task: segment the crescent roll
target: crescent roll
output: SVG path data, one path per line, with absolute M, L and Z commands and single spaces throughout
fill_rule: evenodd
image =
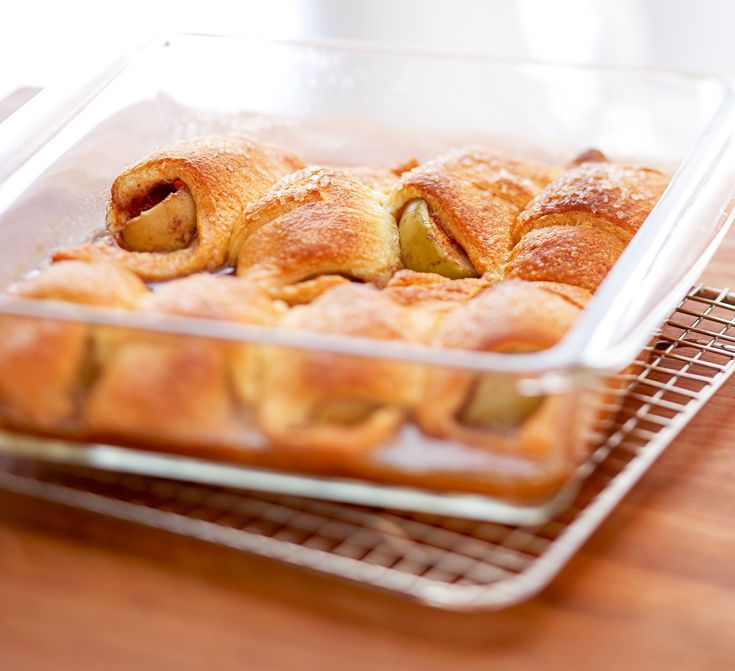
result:
M 292 174 L 273 187 L 262 199 L 250 206 L 238 224 L 233 237 L 230 252 L 231 259 L 236 260 L 237 275 L 266 287 L 277 288 L 306 283 L 306 291 L 316 283 L 322 287 L 325 276 L 338 275 L 351 279 L 383 285 L 400 266 L 398 235 L 395 219 L 383 208 L 379 194 L 345 171 L 331 168 L 310 167 Z M 334 280 L 326 280 L 329 286 Z
M 499 152 L 474 148 L 455 151 L 420 166 L 403 175 L 400 183 L 388 199 L 387 208 L 399 221 L 400 242 L 403 264 L 412 270 L 438 273 L 450 278 L 476 277 L 486 274 L 494 280 L 502 279 L 512 246 L 512 235 L 517 216 L 530 200 L 550 182 L 556 171 L 549 167 L 519 160 Z
M 122 265 L 148 281 L 159 281 L 221 267 L 226 260 L 232 229 L 247 204 L 257 199 L 279 179 L 304 165 L 296 155 L 270 144 L 242 136 L 223 138 L 203 138 L 182 143 L 154 154 L 141 163 L 123 172 L 113 183 L 107 218 L 108 238 L 57 252 L 53 259 L 107 260 Z
M 264 381 L 258 411 L 259 425 L 281 454 L 287 456 L 289 464 L 308 466 L 315 463 L 342 465 L 359 458 L 392 435 L 402 422 L 409 409 L 415 406 L 423 392 L 425 369 L 417 364 L 320 351 L 270 349 L 264 356 Z M 426 342 L 436 320 L 427 312 L 415 310 L 393 299 L 387 289 L 383 292 L 370 285 L 352 283 L 331 289 L 310 304 L 292 308 L 280 324 L 287 329 L 400 342 Z
M 104 353 L 100 374 L 90 392 L 84 408 L 84 418 L 87 426 L 94 435 L 184 446 L 247 446 L 247 435 L 243 428 L 243 413 L 255 398 L 258 379 L 256 347 L 248 345 L 189 336 L 182 337 L 154 334 L 108 332 L 100 348 Z M 143 310 L 202 319 L 223 320 L 249 324 L 272 325 L 282 316 L 285 306 L 272 300 L 258 287 L 233 277 L 200 274 L 159 285 L 141 306 Z
M 563 401 L 560 396 L 534 397 L 523 395 L 507 375 L 435 368 L 429 371 L 425 395 L 417 411 L 417 424 L 428 434 L 539 464 L 552 471 L 570 467 L 569 446 L 563 445 L 557 453 L 553 451 L 560 443 L 559 436 L 568 436 L 570 431 Z M 433 342 L 438 346 L 490 352 L 520 353 L 545 349 L 557 343 L 576 320 L 590 295 L 584 289 L 551 283 L 505 280 L 491 287 L 449 314 L 437 332 Z
M 77 322 L 19 317 L 1 317 L 0 322 L 0 412 L 9 422 L 44 430 L 53 429 L 68 430 L 75 428 L 78 401 L 92 373 L 92 326 Z M 53 265 L 13 287 L 12 294 L 23 298 L 66 301 L 80 304 L 133 309 L 145 299 L 149 291 L 138 277 L 112 264 L 69 261 Z
M 668 177 L 661 171 L 651 168 L 606 162 L 592 153 L 590 158 L 566 171 L 551 183 L 520 213 L 514 232 L 515 245 L 509 261 L 507 277 L 531 280 L 569 283 L 594 291 L 607 274 L 629 241 L 648 216 L 668 184 Z

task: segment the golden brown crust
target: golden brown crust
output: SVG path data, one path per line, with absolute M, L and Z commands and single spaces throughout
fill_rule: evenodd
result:
M 153 311 L 205 319 L 225 320 L 253 324 L 273 324 L 281 317 L 285 310 L 285 306 L 271 299 L 267 292 L 258 286 L 231 275 L 216 275 L 201 273 L 177 280 L 158 285 L 143 304 L 144 309 Z
M 104 370 L 86 401 L 83 414 L 84 422 L 92 434 L 101 438 L 125 438 L 156 443 L 169 442 L 185 446 L 193 443 L 214 445 L 237 440 L 236 408 L 233 394 L 229 393 L 229 374 L 225 349 L 205 340 L 193 338 L 170 338 L 152 336 L 129 341 L 118 347 L 105 363 Z
M 97 335 L 100 373 L 85 405 L 84 418 L 86 424 L 95 435 L 114 438 L 124 436 L 137 440 L 170 441 L 183 445 L 238 445 L 245 441 L 239 422 L 240 408 L 248 405 L 256 397 L 259 362 L 252 346 L 203 338 L 106 331 Z M 233 277 L 199 274 L 159 286 L 141 306 L 145 310 L 204 319 L 225 320 L 249 324 L 274 325 L 285 311 L 285 305 L 273 301 L 258 287 Z
M 591 297 L 591 292 L 585 288 L 568 284 L 544 281 L 537 281 L 532 283 L 537 287 L 561 297 L 571 303 L 575 306 L 581 309 L 585 308 Z
M 416 403 L 423 387 L 423 368 L 413 364 L 326 352 L 273 349 L 265 354 L 264 381 L 258 412 L 260 426 L 281 453 L 287 453 L 293 465 L 317 461 L 324 464 L 346 463 L 362 455 L 390 437 L 400 424 L 409 408 Z M 309 305 L 293 308 L 281 323 L 284 328 L 393 341 L 421 341 L 426 339 L 434 323 L 430 316 L 407 308 L 392 300 L 387 294 L 367 285 L 351 284 L 334 288 Z M 363 404 L 367 409 L 365 418 L 348 423 L 319 420 L 318 414 L 332 405 Z
M 268 288 L 268 294 L 275 300 L 279 300 L 284 302 L 291 306 L 306 304 L 311 302 L 330 289 L 341 285 L 350 283 L 349 279 L 340 275 L 321 275 L 309 280 L 305 280 L 292 285 L 272 287 Z
M 11 422 L 39 429 L 73 429 L 78 396 L 85 382 L 84 374 L 90 350 L 91 326 L 80 323 L 3 316 L 0 320 L 0 400 L 4 413 Z M 109 264 L 71 261 L 53 265 L 14 286 L 13 293 L 24 298 L 60 300 L 90 305 L 129 308 L 137 306 L 148 295 L 148 290 L 138 278 L 122 268 Z
M 559 285 L 511 280 L 505 280 L 486 289 L 467 304 L 453 312 L 444 323 L 434 340 L 435 344 L 445 347 L 500 352 L 524 348 L 543 349 L 553 346 L 563 336 L 579 313 L 579 308 L 566 298 L 558 295 L 554 289 L 565 290 Z
M 581 289 L 568 295 L 564 286 L 508 280 L 488 288 L 478 296 L 448 315 L 434 339 L 434 345 L 490 352 L 518 352 L 545 349 L 557 343 L 578 317 L 580 309 L 571 298 L 582 299 Z M 560 413 L 564 412 L 563 398 L 554 396 L 546 398 L 537 410 L 517 428 L 510 431 L 495 431 L 473 427 L 459 420 L 459 415 L 477 378 L 477 374 L 459 370 L 434 368 L 428 373 L 427 392 L 418 409 L 417 418 L 420 427 L 428 434 L 501 453 L 507 453 L 537 461 L 552 460 L 554 469 L 573 466 L 568 453 L 556 454 L 553 449 L 559 438 Z
M 231 259 L 236 259 L 237 274 L 266 286 L 282 286 L 328 274 L 339 274 L 380 285 L 384 284 L 400 266 L 397 229 L 395 221 L 382 206 L 376 193 L 345 172 L 338 169 L 311 167 L 292 174 L 279 183 L 257 202 L 250 206 L 235 230 L 230 251 Z
M 385 291 L 392 299 L 403 305 L 422 307 L 433 306 L 437 304 L 444 305 L 449 309 L 470 299 L 491 284 L 485 278 L 469 278 L 454 280 L 432 273 L 422 273 L 409 270 L 401 270 L 393 276 L 386 286 Z
M 1 317 L 0 322 L 0 405 L 4 419 L 13 424 L 37 430 L 65 430 L 74 418 L 79 380 L 87 350 L 87 326 L 77 323 L 15 317 Z
M 660 171 L 652 168 L 603 162 L 585 162 L 566 171 L 550 184 L 528 204 L 518 218 L 513 237 L 514 242 L 518 242 L 523 235 L 534 229 L 548 226 L 585 224 L 608 231 L 625 243 L 636 233 L 668 185 L 668 177 Z
M 226 259 L 232 228 L 247 204 L 261 196 L 275 181 L 304 165 L 297 156 L 279 148 L 241 135 L 227 138 L 205 138 L 189 141 L 156 153 L 141 163 L 123 172 L 114 182 L 108 213 L 108 228 L 112 238 L 57 252 L 53 259 L 107 260 L 120 264 L 147 280 L 160 281 L 222 266 Z M 119 235 L 129 220 L 139 214 L 140 205 L 157 186 L 175 183 L 179 179 L 190 191 L 196 207 L 196 237 L 188 247 L 175 251 L 154 253 L 129 251 L 120 245 Z
M 586 224 L 573 226 L 558 225 L 533 230 L 524 235 L 512 251 L 506 277 L 535 281 L 551 281 L 575 285 L 594 292 L 625 249 L 625 243 L 605 229 Z
M 129 308 L 135 308 L 149 292 L 145 285 L 137 276 L 114 264 L 99 262 L 65 261 L 54 264 L 10 288 L 12 292 L 25 298 L 60 300 L 89 305 Z
M 477 148 L 455 151 L 422 165 L 404 175 L 398 187 L 389 198 L 387 208 L 398 218 L 407 203 L 415 198 L 427 201 L 430 213 L 449 236 L 464 249 L 478 274 L 488 274 L 497 280 L 503 276 L 506 262 L 512 246 L 511 232 L 517 216 L 522 209 L 554 176 L 554 171 L 549 167 L 518 160 L 503 153 Z

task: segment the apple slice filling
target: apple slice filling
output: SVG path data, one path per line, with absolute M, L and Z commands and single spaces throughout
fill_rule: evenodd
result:
M 464 250 L 441 226 L 430 213 L 426 202 L 422 199 L 414 199 L 407 204 L 400 219 L 399 226 L 399 235 L 402 258 L 406 268 L 419 272 L 427 272 L 439 274 L 451 279 L 474 277 L 479 276 Z
M 196 235 L 196 207 L 192 196 L 188 188 L 179 182 L 180 186 L 172 191 L 159 202 L 142 211 L 126 223 L 120 234 L 121 243 L 130 251 L 145 252 L 169 252 L 187 248 Z
M 312 421 L 319 424 L 328 424 L 344 426 L 355 426 L 369 419 L 372 414 L 382 406 L 378 403 L 370 400 L 357 398 L 342 397 L 331 399 L 318 405 L 314 410 L 311 416 Z
M 473 428 L 495 431 L 507 431 L 517 428 L 537 410 L 543 401 L 543 396 L 529 396 L 519 393 L 515 380 L 506 376 L 489 374 L 480 375 L 474 384 L 458 416 L 460 422 Z

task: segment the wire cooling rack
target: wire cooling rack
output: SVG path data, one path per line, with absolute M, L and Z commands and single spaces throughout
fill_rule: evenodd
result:
M 625 398 L 614 424 L 600 437 L 600 445 L 578 472 L 582 485 L 574 503 L 548 523 L 535 526 L 514 526 L 320 501 L 281 495 L 270 495 L 29 460 L 8 460 L 0 472 L 0 487 L 13 492 L 87 510 L 287 562 L 407 596 L 430 605 L 459 610 L 500 609 L 528 599 L 546 586 L 692 417 L 726 380 L 735 366 L 735 296 L 729 290 L 700 286 L 691 291 L 639 358 L 637 373 L 628 375 L 620 392 Z

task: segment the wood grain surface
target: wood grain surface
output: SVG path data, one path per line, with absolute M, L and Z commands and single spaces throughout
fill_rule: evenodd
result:
M 527 604 L 500 613 L 456 614 L 437 611 L 273 562 L 0 493 L 0 670 L 183 670 L 218 669 L 288 670 L 479 669 L 735 669 L 735 381 L 730 381 L 694 420 L 548 590 Z M 710 285 L 735 286 L 735 233 L 730 235 L 703 277 Z

